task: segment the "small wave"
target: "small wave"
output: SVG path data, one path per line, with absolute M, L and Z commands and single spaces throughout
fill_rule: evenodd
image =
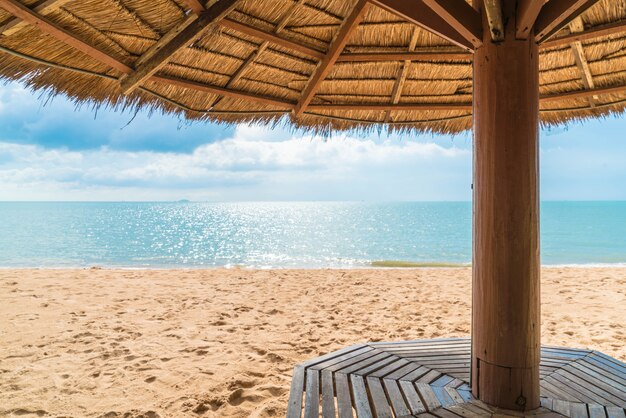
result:
M 622 268 L 626 267 L 626 263 L 620 262 L 608 262 L 606 263 L 580 263 L 558 264 L 542 264 L 542 268 Z
M 392 268 L 462 268 L 471 267 L 471 263 L 458 263 L 436 262 L 416 262 L 397 260 L 381 260 L 377 261 L 373 261 L 369 264 L 373 267 Z

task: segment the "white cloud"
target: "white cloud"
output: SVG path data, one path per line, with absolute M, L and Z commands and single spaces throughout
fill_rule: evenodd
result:
M 353 138 L 347 135 L 335 136 L 329 139 L 309 136 L 286 137 L 284 131 L 277 131 L 276 136 L 284 140 L 273 139 L 274 131 L 254 126 L 240 125 L 232 138 L 199 146 L 191 153 L 130 152 L 103 148 L 83 151 L 51 150 L 32 145 L 0 143 L 0 180 L 5 186 L 0 191 L 0 199 L 91 199 L 143 199 L 148 194 L 151 199 L 268 200 L 312 199 L 407 200 L 468 199 L 468 179 L 471 156 L 469 150 L 431 143 Z M 141 198 L 137 194 L 138 189 L 142 189 Z

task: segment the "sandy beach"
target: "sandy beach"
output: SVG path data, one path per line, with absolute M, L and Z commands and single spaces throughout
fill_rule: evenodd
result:
M 267 417 L 284 415 L 292 366 L 302 360 L 358 342 L 468 336 L 470 329 L 470 269 L 374 270 L 102 270 L 0 270 L 0 416 L 103 417 Z M 596 349 L 626 361 L 626 268 L 544 268 L 542 286 L 543 342 L 547 344 Z

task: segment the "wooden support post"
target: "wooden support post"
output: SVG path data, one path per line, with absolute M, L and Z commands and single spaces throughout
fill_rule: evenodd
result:
M 483 46 L 477 49 L 474 58 L 474 120 L 473 295 L 472 344 L 472 392 L 476 397 L 490 405 L 513 410 L 531 410 L 540 407 L 539 382 L 540 340 L 540 292 L 538 145 L 539 113 L 539 57 L 537 44 L 532 39 L 516 40 L 515 1 L 505 0 L 503 6 L 505 37 L 501 43 L 492 43 L 486 30 Z

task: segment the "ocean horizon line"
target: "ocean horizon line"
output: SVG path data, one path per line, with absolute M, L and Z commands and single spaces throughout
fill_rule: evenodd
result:
M 239 203 L 248 203 L 252 204 L 265 203 L 353 203 L 368 204 L 366 203 L 379 204 L 390 203 L 390 204 L 413 203 L 472 203 L 472 200 L 191 200 L 187 199 L 167 200 L 4 200 L 0 199 L 0 204 L 7 203 L 26 203 L 30 204 L 37 203 L 63 203 L 67 204 L 80 203 L 92 203 L 96 204 L 117 203 L 145 203 L 150 204 L 179 203 L 199 203 L 216 204 Z M 600 203 L 625 203 L 626 199 L 541 199 L 539 203 L 591 203 L 595 202 Z

